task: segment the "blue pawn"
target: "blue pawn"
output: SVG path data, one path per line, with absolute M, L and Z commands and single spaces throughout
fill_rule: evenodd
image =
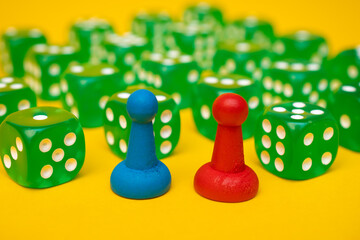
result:
M 110 178 L 111 188 L 115 193 L 123 197 L 135 199 L 142 199 L 153 198 L 164 194 L 169 190 L 171 182 L 171 177 L 170 172 L 166 165 L 159 161 L 156 156 L 152 120 L 155 116 L 158 110 L 158 104 L 155 96 L 152 92 L 142 89 L 132 93 L 127 102 L 127 111 L 132 121 L 131 131 L 130 133 L 128 151 L 126 159 L 117 165 L 114 169 Z

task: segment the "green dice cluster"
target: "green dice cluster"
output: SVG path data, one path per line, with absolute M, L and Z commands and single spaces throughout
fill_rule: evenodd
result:
M 216 74 L 210 71 L 206 71 L 202 75 L 198 83 L 194 86 L 192 107 L 193 117 L 197 128 L 201 134 L 214 141 L 216 135 L 217 123 L 212 114 L 212 105 L 215 99 L 222 94 L 232 92 L 240 95 L 248 102 L 249 112 L 247 119 L 242 126 L 243 134 L 243 138 L 246 139 L 253 136 L 256 121 L 263 111 L 263 106 L 261 102 L 261 90 L 259 84 L 248 77 L 235 74 L 221 75 Z
M 8 74 L 17 77 L 24 77 L 24 68 L 23 63 L 27 52 L 32 46 L 37 44 L 46 43 L 46 38 L 40 30 L 36 29 L 24 29 L 9 28 L 2 36 L 0 43 L 0 53 L 4 70 Z
M 85 143 L 83 131 L 77 119 L 70 113 L 62 109 L 47 107 L 38 107 L 16 112 L 8 116 L 0 126 L 0 135 L 7 137 L 0 142 L 0 157 L 7 173 L 15 182 L 22 186 L 32 188 L 45 188 L 55 186 L 72 180 L 80 170 L 84 162 L 85 154 Z
M 286 59 L 291 59 L 308 60 L 317 63 L 321 63 L 327 60 L 328 54 L 328 48 L 326 40 L 321 36 L 302 30 L 294 33 L 282 36 L 277 39 L 273 45 L 273 51 L 275 59 L 279 60 Z
M 133 85 L 139 83 L 137 75 L 139 64 L 142 54 L 145 50 L 149 50 L 149 44 L 147 38 L 142 37 L 129 33 L 121 36 L 114 34 L 108 35 L 105 41 L 105 47 L 108 52 L 108 63 L 113 65 L 117 67 L 122 70 L 123 77 L 124 81 L 128 86 Z
M 356 82 L 358 83 L 345 84 L 340 87 L 332 97 L 329 105 L 329 109 L 333 114 L 338 124 L 340 132 L 340 145 L 351 150 L 355 151 L 360 152 L 360 143 L 359 139 L 360 133 L 360 82 Z
M 96 64 L 103 63 L 107 61 L 107 52 L 104 46 L 104 42 L 107 35 L 113 33 L 113 27 L 106 20 L 94 18 L 89 19 L 77 21 L 71 28 L 69 38 L 70 43 L 79 53 L 78 60 L 82 63 L 91 62 L 89 63 Z
M 328 60 L 328 45 L 324 37 L 305 31 L 301 31 L 277 37 L 272 26 L 268 21 L 250 16 L 226 23 L 219 8 L 202 3 L 186 8 L 181 22 L 174 22 L 167 13 L 140 13 L 133 18 L 131 32 L 118 36 L 109 22 L 94 18 L 76 21 L 70 29 L 69 46 L 47 45 L 45 36 L 38 29 L 18 29 L 10 28 L 1 36 L 0 51 L 5 72 L 16 77 L 24 77 L 25 81 L 12 77 L 0 78 L 0 136 L 9 136 L 0 143 L 0 157 L 10 177 L 23 186 L 37 188 L 54 186 L 71 180 L 81 168 L 85 155 L 84 136 L 79 123 L 84 127 L 96 127 L 104 125 L 106 140 L 111 150 L 121 158 L 126 158 L 131 121 L 126 111 L 126 102 L 130 94 L 141 87 L 154 92 L 159 103 L 159 114 L 155 116 L 154 129 L 157 157 L 164 158 L 171 154 L 179 141 L 180 131 L 180 120 L 179 109 L 191 107 L 196 126 L 200 133 L 210 139 L 215 139 L 216 123 L 212 115 L 212 104 L 219 95 L 229 92 L 240 94 L 248 102 L 249 115 L 242 127 L 245 140 L 255 135 L 256 150 L 260 160 L 266 169 L 281 177 L 291 179 L 308 179 L 324 173 L 335 160 L 340 133 L 340 144 L 349 149 L 360 152 L 359 128 L 360 120 L 360 48 L 345 50 L 332 59 Z M 56 100 L 60 98 L 66 111 L 53 108 L 36 108 L 36 93 L 45 100 Z
M 260 81 L 264 69 L 268 69 L 271 64 L 271 59 L 269 55 L 269 52 L 258 44 L 248 41 L 243 41 L 227 40 L 219 43 L 218 49 L 213 59 L 213 70 L 221 74 L 226 74 L 233 73 L 247 76 L 252 78 L 257 81 Z
M 249 41 L 259 45 L 266 49 L 271 49 L 272 45 L 275 40 L 275 36 L 273 28 L 271 24 L 267 21 L 263 19 L 260 19 L 254 16 L 249 16 L 242 19 L 238 19 L 232 22 L 227 24 L 224 28 L 223 39 L 226 40 L 233 40 L 242 42 L 243 41 Z
M 255 145 L 257 154 L 264 168 L 270 172 L 280 177 L 288 179 L 301 180 L 312 178 L 323 174 L 332 164 L 337 154 L 339 142 L 339 131 L 336 121 L 330 112 L 325 109 L 315 105 L 302 102 L 289 102 L 276 105 L 269 106 L 258 120 L 255 132 Z
M 172 51 L 168 51 L 167 54 L 155 53 L 151 53 L 147 52 L 143 54 L 141 65 L 139 72 L 139 77 L 140 81 L 144 82 L 148 85 L 161 90 L 171 95 L 179 106 L 183 108 L 189 107 L 191 103 L 191 90 L 193 85 L 198 81 L 200 74 L 200 70 L 197 64 L 194 60 L 192 56 L 184 54 L 178 51 L 174 50 Z
M 77 52 L 75 52 L 75 48 L 71 46 L 60 46 L 54 45 L 38 44 L 30 49 L 24 62 L 25 71 L 25 75 L 24 79 L 35 92 L 42 98 L 48 100 L 55 100 L 59 99 L 61 91 L 60 90 L 60 80 L 62 75 L 65 71 L 70 63 L 77 59 Z
M 167 48 L 167 37 L 169 34 L 169 26 L 172 22 L 172 21 L 168 14 L 164 12 L 160 13 L 150 13 L 142 12 L 135 16 L 132 22 L 132 26 L 131 27 L 132 31 L 135 35 L 147 38 L 149 40 L 152 51 L 159 52 L 165 51 Z
M 3 122 L 6 117 L 12 113 L 34 107 L 36 106 L 36 97 L 34 92 L 30 89 L 28 85 L 21 80 L 17 78 L 9 77 L 0 78 L 0 123 Z M 5 134 L 0 136 L 6 136 Z
M 262 81 L 263 91 L 263 103 L 267 106 L 274 103 L 279 103 L 283 101 L 302 101 L 316 104 L 323 107 L 327 107 L 330 90 L 326 74 L 320 64 L 307 61 L 293 60 L 286 60 L 282 61 L 275 61 L 271 66 L 264 74 Z
M 330 86 L 332 91 L 336 91 L 342 84 L 349 84 L 356 83 L 360 82 L 360 46 L 353 49 L 349 49 L 341 52 L 337 56 L 330 60 L 326 66 L 330 80 Z
M 104 122 L 105 136 L 108 144 L 111 150 L 123 160 L 126 156 L 131 126 L 132 122 L 127 112 L 126 107 L 127 100 L 131 93 L 141 88 L 138 86 L 133 86 L 121 92 L 116 93 L 111 97 L 106 105 L 104 115 Z M 177 145 L 180 135 L 180 117 L 178 107 L 177 105 L 171 96 L 162 91 L 147 87 L 146 89 L 154 93 L 158 101 L 158 113 L 154 119 L 153 123 L 156 148 L 156 156 L 161 159 L 170 155 Z
M 74 64 L 69 67 L 64 74 L 63 78 L 60 83 L 62 93 L 61 98 L 64 108 L 72 113 L 79 118 L 80 122 L 83 127 L 98 127 L 103 125 L 103 111 L 108 100 L 115 92 L 120 91 L 126 88 L 126 86 L 122 80 L 121 82 L 121 75 L 119 71 L 115 66 L 107 64 L 93 64 L 88 63 L 84 64 Z

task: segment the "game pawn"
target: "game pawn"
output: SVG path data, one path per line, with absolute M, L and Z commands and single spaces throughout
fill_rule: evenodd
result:
M 217 201 L 226 202 L 242 202 L 253 198 L 257 194 L 259 182 L 256 174 L 251 168 L 245 165 L 244 160 L 243 146 L 242 129 L 241 125 L 246 120 L 248 113 L 248 106 L 245 100 L 239 95 L 232 93 L 227 93 L 218 97 L 213 104 L 213 115 L 218 124 L 217 131 L 212 158 L 211 162 L 207 163 L 200 168 L 195 175 L 194 184 L 196 192 L 206 198 Z
M 152 121 L 158 110 L 158 103 L 154 94 L 149 91 L 144 89 L 140 89 L 131 94 L 127 102 L 127 111 L 132 121 L 128 151 L 126 159 L 117 165 L 113 170 L 110 181 L 112 191 L 123 197 L 134 199 L 144 199 L 153 198 L 164 194 L 169 190 L 171 182 L 171 176 L 169 170 L 166 165 L 159 161 L 155 152 L 155 144 Z

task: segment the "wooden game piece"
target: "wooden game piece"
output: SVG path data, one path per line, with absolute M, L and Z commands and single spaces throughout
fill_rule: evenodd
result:
M 169 190 L 171 181 L 171 175 L 166 165 L 159 161 L 155 152 L 155 144 L 152 121 L 156 114 L 158 109 L 158 104 L 154 94 L 147 90 L 141 89 L 131 94 L 127 102 L 127 110 L 129 115 L 132 120 L 128 151 L 126 159 L 117 165 L 113 170 L 110 181 L 112 190 L 117 194 L 126 198 L 141 199 L 153 198 L 164 194 Z
M 248 107 L 246 101 L 239 95 L 231 93 L 227 93 L 218 97 L 213 104 L 213 116 L 218 123 L 218 127 L 214 147 L 213 154 L 211 162 L 204 165 L 198 170 L 195 176 L 194 183 L 195 190 L 202 196 L 212 200 L 224 202 L 239 202 L 248 200 L 252 198 L 257 194 L 259 182 L 256 174 L 252 169 L 245 165 L 244 160 L 242 131 L 241 124 L 245 121 L 248 114 Z

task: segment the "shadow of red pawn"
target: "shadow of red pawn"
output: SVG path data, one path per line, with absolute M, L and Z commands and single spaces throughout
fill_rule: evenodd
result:
M 213 153 L 211 162 L 202 166 L 197 172 L 194 179 L 194 185 L 196 192 L 206 198 L 217 201 L 226 202 L 241 202 L 251 199 L 256 196 L 258 189 L 259 182 L 256 174 L 252 169 L 245 165 L 244 161 L 243 146 L 242 129 L 241 124 L 246 120 L 248 113 L 248 106 L 245 100 L 239 95 L 231 93 L 227 93 L 218 97 L 213 104 L 213 115 L 218 124 Z

